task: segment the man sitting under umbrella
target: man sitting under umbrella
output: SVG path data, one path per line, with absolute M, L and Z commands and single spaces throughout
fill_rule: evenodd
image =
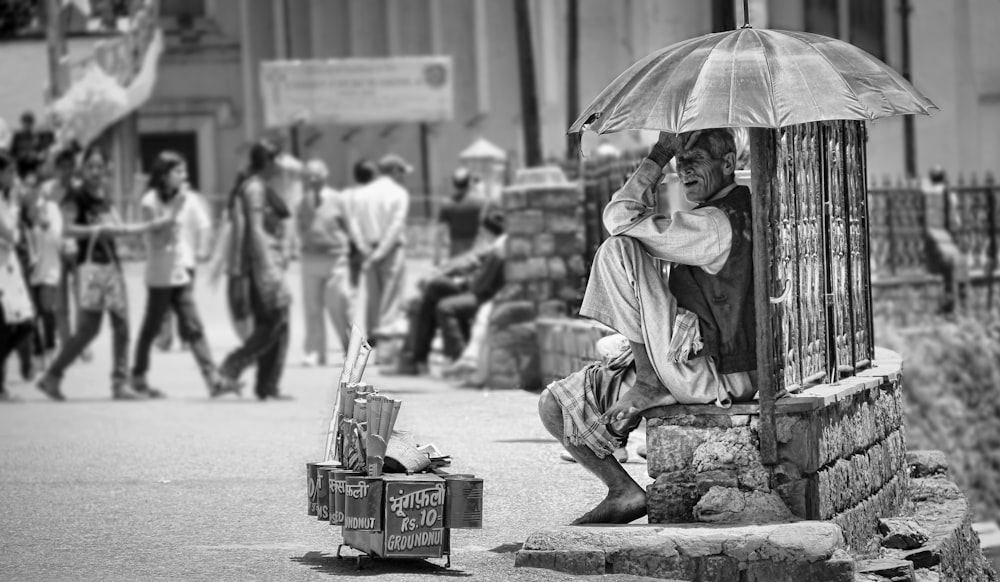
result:
M 652 407 L 671 404 L 716 404 L 723 407 L 754 396 L 756 363 L 750 190 L 735 183 L 736 149 L 732 133 L 724 128 L 677 135 L 662 133 L 650 153 L 605 208 L 602 220 L 611 236 L 596 253 L 580 314 L 604 323 L 621 334 L 621 351 L 549 386 L 540 396 L 539 411 L 544 425 L 584 467 L 597 475 L 609 489 L 606 499 L 573 523 L 628 523 L 646 514 L 646 494 L 612 455 L 641 420 L 640 413 Z M 655 213 L 655 189 L 664 167 L 675 154 L 679 178 L 688 200 L 698 205 L 694 210 L 675 212 L 669 217 Z M 664 260 L 671 267 L 667 282 L 660 275 Z

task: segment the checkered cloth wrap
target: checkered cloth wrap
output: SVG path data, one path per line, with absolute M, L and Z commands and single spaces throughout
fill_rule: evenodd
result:
M 704 347 L 700 331 L 700 325 L 698 317 L 694 312 L 678 307 L 671 338 L 668 348 L 667 356 L 668 360 L 677 363 L 686 361 L 691 354 L 698 354 Z
M 555 381 L 548 386 L 549 393 L 555 398 L 563 412 L 564 424 L 564 437 L 567 443 L 578 446 L 585 446 L 592 450 L 599 458 L 603 458 L 623 446 L 627 436 L 619 437 L 611 433 L 608 428 L 600 419 L 601 415 L 617 400 L 623 378 L 633 362 L 632 351 L 626 348 L 605 364 L 593 363 L 561 380 Z

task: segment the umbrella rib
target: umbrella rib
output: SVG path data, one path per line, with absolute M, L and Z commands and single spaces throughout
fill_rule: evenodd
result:
M 769 101 L 772 109 L 772 118 L 776 124 L 779 119 L 774 98 L 773 99 L 774 83 L 770 60 L 768 56 L 764 40 L 758 29 L 751 29 L 760 43 L 762 48 L 761 53 L 762 54 L 766 65 L 765 68 L 767 75 L 768 90 L 772 93 L 772 97 Z

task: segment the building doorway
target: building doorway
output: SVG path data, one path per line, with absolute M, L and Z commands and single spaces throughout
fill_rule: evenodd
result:
M 145 132 L 140 134 L 140 157 L 142 165 L 142 173 L 148 174 L 157 155 L 163 151 L 168 150 L 178 153 L 186 160 L 190 184 L 193 189 L 200 191 L 200 178 L 198 136 L 196 131 L 177 131 L 173 132 Z

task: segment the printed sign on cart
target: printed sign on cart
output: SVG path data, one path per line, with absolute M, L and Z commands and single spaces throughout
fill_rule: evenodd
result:
M 261 63 L 260 79 L 267 127 L 285 126 L 299 123 L 357 125 L 366 124 L 447 121 L 453 119 L 453 84 L 451 56 L 416 56 L 412 57 L 368 58 L 293 61 L 269 61 Z
M 386 482 L 385 497 L 385 556 L 441 557 L 444 532 L 443 522 L 446 491 L 444 481 L 414 482 Z

